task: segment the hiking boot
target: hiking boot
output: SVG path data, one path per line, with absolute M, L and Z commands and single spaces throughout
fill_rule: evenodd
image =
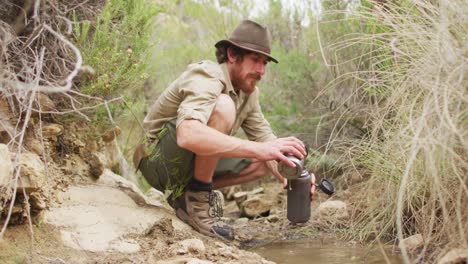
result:
M 194 228 L 194 229 L 203 234 L 213 237 L 218 237 L 224 239 L 230 240 L 234 239 L 234 234 L 233 229 L 221 221 L 220 218 L 223 214 L 221 193 L 213 191 L 192 191 L 186 190 L 172 205 L 176 211 L 177 217 Z

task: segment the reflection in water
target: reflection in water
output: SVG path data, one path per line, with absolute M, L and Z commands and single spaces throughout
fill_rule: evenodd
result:
M 386 263 L 399 264 L 403 263 L 402 259 L 396 255 L 387 255 L 387 260 L 380 250 L 376 248 L 371 249 L 367 248 L 346 246 L 331 244 L 323 244 L 318 241 L 302 240 L 298 240 L 294 241 L 274 243 L 263 246 L 252 250 L 267 259 L 275 262 L 279 264 L 286 263 L 303 264 L 342 263 Z

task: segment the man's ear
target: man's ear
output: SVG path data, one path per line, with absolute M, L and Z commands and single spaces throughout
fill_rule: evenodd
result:
M 235 56 L 233 51 L 231 47 L 228 47 L 226 51 L 227 51 L 227 56 L 229 64 L 230 63 L 234 63 L 236 60 L 236 56 Z

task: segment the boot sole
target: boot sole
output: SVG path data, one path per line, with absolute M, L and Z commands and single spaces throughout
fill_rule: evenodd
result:
M 189 225 L 193 228 L 198 232 L 207 236 L 214 238 L 219 238 L 223 240 L 229 241 L 230 240 L 214 232 L 205 231 L 205 230 L 198 228 L 198 227 L 193 219 L 192 220 L 189 216 L 183 209 L 179 208 L 176 211 L 176 216 L 181 220 Z

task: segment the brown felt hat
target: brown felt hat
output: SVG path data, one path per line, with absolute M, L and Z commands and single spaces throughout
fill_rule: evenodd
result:
M 270 46 L 271 38 L 270 33 L 267 28 L 253 21 L 249 20 L 243 20 L 233 31 L 228 39 L 219 41 L 214 45 L 217 47 L 228 44 L 231 44 L 243 49 L 256 52 L 264 55 L 276 63 L 278 63 L 278 61 L 270 55 L 271 50 Z

